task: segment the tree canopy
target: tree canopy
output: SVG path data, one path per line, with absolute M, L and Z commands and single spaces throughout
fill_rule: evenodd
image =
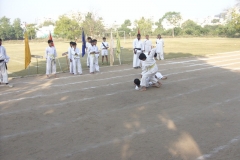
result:
M 75 37 L 78 37 L 81 33 L 81 28 L 76 20 L 68 18 L 66 15 L 61 15 L 63 16 L 60 16 L 58 21 L 56 21 L 56 26 L 54 30 L 54 34 L 59 37 L 70 39 L 75 39 Z

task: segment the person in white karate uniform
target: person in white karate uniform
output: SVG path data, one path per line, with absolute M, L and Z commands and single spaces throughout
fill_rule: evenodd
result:
M 2 46 L 2 39 L 0 39 L 0 84 L 4 84 L 3 83 L 7 85 L 5 86 L 14 87 L 11 85 L 9 85 L 8 80 L 7 66 L 7 62 L 8 63 L 10 58 L 6 53 L 6 51 L 5 47 Z
M 91 41 L 91 45 L 88 49 L 89 57 L 89 66 L 90 64 L 89 69 L 90 74 L 94 74 L 95 70 L 96 70 L 95 63 L 96 56 L 94 55 L 98 53 L 97 47 L 93 44 L 95 44 L 95 41 L 93 40 Z
M 153 84 L 151 85 L 159 88 L 161 85 L 161 83 L 156 79 L 155 75 L 158 71 L 158 67 L 154 58 L 153 58 L 156 51 L 156 49 L 154 48 L 148 53 L 148 57 L 143 53 L 140 54 L 139 58 L 142 62 L 142 77 L 141 82 L 140 84 L 142 88 L 141 91 L 146 91 L 147 81 L 148 77 L 150 82 Z
M 140 68 L 140 62 L 139 55 L 143 52 L 144 48 L 144 46 L 141 40 L 141 35 L 139 34 L 138 33 L 137 37 L 133 42 L 133 54 L 134 52 L 133 57 L 133 68 L 138 69 L 136 68 Z
M 146 39 L 144 41 L 144 52 L 148 52 L 147 53 L 151 51 L 152 47 L 152 43 L 149 39 L 149 35 L 146 35 Z
M 90 65 L 90 56 L 88 51 L 91 46 L 91 44 L 92 38 L 90 37 L 87 38 L 86 47 L 87 61 L 87 65 L 88 69 Z
M 108 51 L 109 45 L 107 41 L 106 43 L 106 39 L 107 38 L 103 37 L 103 41 L 101 45 L 101 48 L 102 52 L 101 50 L 102 60 L 102 66 L 104 63 L 104 57 L 106 57 L 106 61 L 108 65 Z
M 82 69 L 80 59 L 80 52 L 79 48 L 75 47 L 78 45 L 74 42 L 73 41 L 72 46 L 71 52 L 73 67 L 73 71 L 74 75 L 77 75 L 77 73 L 81 75 L 82 73 Z
M 137 79 L 134 79 L 135 90 L 140 90 L 141 88 L 140 83 L 141 85 L 141 79 L 135 78 Z M 166 80 L 167 78 L 168 77 L 164 76 L 159 72 L 158 71 L 155 75 L 155 79 L 156 78 L 160 80 Z M 152 87 L 152 81 L 151 83 L 149 77 L 147 77 L 146 80 L 146 88 L 150 87 L 151 85 Z
M 94 39 L 94 44 L 96 52 L 95 53 L 95 58 L 94 62 L 95 66 L 95 71 L 99 72 L 100 70 L 99 64 L 98 61 L 99 57 L 99 53 L 100 53 L 98 48 L 97 45 L 97 41 L 98 40 Z
M 74 42 L 70 42 L 70 47 L 68 49 L 68 54 L 69 64 L 69 68 L 70 74 L 73 74 L 73 69 L 72 56 L 71 52 L 72 48 L 72 43 Z
M 159 60 L 161 60 L 159 59 L 164 60 L 164 43 L 163 38 L 162 40 L 160 33 L 157 37 L 156 46 L 157 59 Z
M 56 79 L 56 59 L 57 55 L 55 47 L 53 46 L 53 42 L 52 40 L 48 40 L 48 43 L 49 47 L 47 47 L 45 52 L 46 62 L 46 74 L 49 79 L 49 75 L 51 74 L 54 74 Z

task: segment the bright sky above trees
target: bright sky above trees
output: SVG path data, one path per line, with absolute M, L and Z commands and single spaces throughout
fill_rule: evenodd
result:
M 19 18 L 23 21 L 30 23 L 34 23 L 36 18 L 49 17 L 55 18 L 61 15 L 70 11 L 78 11 L 83 12 L 92 11 L 97 12 L 99 16 L 103 17 L 104 21 L 109 24 L 115 21 L 121 25 L 125 19 L 129 19 L 133 21 L 143 16 L 147 18 L 153 18 L 154 21 L 158 20 L 165 12 L 172 11 L 181 12 L 182 16 L 188 18 L 202 18 L 220 13 L 221 11 L 234 5 L 236 1 L 234 0 L 166 0 L 124 0 L 73 0 L 69 1 L 65 0 L 24 0 L 22 1 L 18 0 L 0 0 L 0 17 L 5 16 L 12 19 Z

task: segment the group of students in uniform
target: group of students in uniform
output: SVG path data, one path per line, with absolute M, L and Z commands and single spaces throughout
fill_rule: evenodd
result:
M 134 39 L 133 44 L 133 50 L 134 54 L 133 59 L 133 68 L 138 69 L 136 68 L 140 68 L 140 64 L 139 55 L 142 53 L 151 51 L 151 50 L 153 47 L 151 40 L 149 40 L 149 35 L 146 35 L 146 39 L 143 41 L 141 40 L 141 36 L 142 35 L 138 34 L 136 39 Z M 158 60 L 164 60 L 164 43 L 163 38 L 162 40 L 160 33 L 158 36 L 157 34 L 156 47 L 156 54 L 155 52 L 154 57 Z
M 146 35 L 146 39 L 143 43 L 141 40 L 141 36 L 139 33 L 133 43 L 133 67 L 137 69 L 138 68 L 142 68 L 141 79 L 135 79 L 134 83 L 136 86 L 136 90 L 145 91 L 148 86 L 154 86 L 160 88 L 161 84 L 159 80 L 161 79 L 163 80 L 168 78 L 159 72 L 158 71 L 158 67 L 155 59 L 164 60 L 163 49 L 164 42 L 161 38 L 161 35 L 158 35 L 158 38 L 156 42 L 156 47 L 153 47 L 148 35 Z M 87 39 L 86 47 L 87 61 L 87 65 L 89 69 L 89 73 L 93 74 L 100 71 L 98 61 L 100 51 L 97 46 L 97 40 L 89 37 Z M 70 73 L 75 75 L 82 74 L 82 68 L 80 59 L 81 55 L 80 50 L 77 46 L 76 42 L 70 42 L 70 46 L 68 49 L 68 58 L 70 63 L 69 68 Z M 46 74 L 48 79 L 52 73 L 56 78 L 56 61 L 57 53 L 52 40 L 48 40 L 48 46 L 45 51 L 46 63 Z M 0 84 L 4 84 L 10 87 L 13 86 L 8 84 L 7 64 L 10 58 L 6 53 L 6 49 L 2 45 L 2 39 L 0 39 Z M 105 57 L 108 64 L 108 50 L 109 46 L 107 42 L 105 37 L 103 37 L 103 41 L 101 45 L 102 65 Z
M 98 62 L 99 54 L 100 54 L 99 50 L 97 46 L 97 40 L 90 37 L 87 38 L 86 47 L 87 61 L 87 65 L 89 69 L 89 73 L 94 74 L 95 72 L 99 72 L 100 70 Z M 80 59 L 81 55 L 80 50 L 77 46 L 76 42 L 70 42 L 70 46 L 67 53 L 68 54 L 69 66 L 69 70 L 70 74 L 79 75 L 77 74 L 82 75 L 82 68 Z M 57 56 L 56 50 L 53 44 L 53 40 L 48 40 L 48 45 L 49 45 L 46 49 L 45 55 L 46 59 L 46 74 L 48 78 L 52 74 L 56 76 L 56 62 L 55 60 Z M 103 41 L 101 45 L 102 64 L 104 64 L 104 58 L 106 58 L 106 61 L 108 65 L 108 50 L 109 46 L 107 42 L 105 37 L 103 37 Z
M 158 73 L 158 67 L 155 59 L 160 60 L 164 60 L 164 56 L 163 51 L 164 43 L 160 35 L 157 36 L 156 47 L 153 47 L 151 42 L 149 39 L 149 35 L 146 35 L 146 39 L 143 43 L 141 40 L 141 36 L 142 35 L 138 34 L 136 39 L 133 42 L 133 68 L 138 69 L 138 68 L 142 68 L 141 79 L 138 78 L 134 79 L 135 89 L 138 90 L 142 91 L 146 91 L 148 87 L 153 86 L 158 88 L 162 85 L 160 81 L 158 80 L 163 80 L 167 79 L 167 77 L 162 75 L 159 71 Z

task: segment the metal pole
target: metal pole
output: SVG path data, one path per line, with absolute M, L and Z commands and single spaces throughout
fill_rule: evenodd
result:
M 119 63 L 121 66 L 121 60 L 120 56 L 122 51 L 121 52 L 121 48 L 120 47 L 119 59 Z

